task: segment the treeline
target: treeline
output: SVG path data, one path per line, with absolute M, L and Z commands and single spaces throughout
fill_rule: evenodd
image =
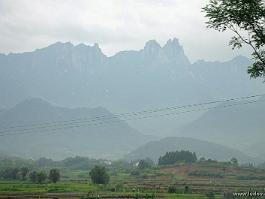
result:
M 106 164 L 106 160 L 98 160 L 85 157 L 81 157 L 77 156 L 75 157 L 71 157 L 63 159 L 65 160 L 55 161 L 54 160 L 47 158 L 41 158 L 37 160 L 33 160 L 29 159 L 28 160 L 19 158 L 11 157 L 0 157 L 0 170 L 4 168 L 19 168 L 26 167 L 31 169 L 32 170 L 37 170 L 41 168 L 45 169 L 50 168 L 66 168 L 72 170 L 84 170 L 91 169 L 96 165 L 102 165 Z
M 57 169 L 50 169 L 48 174 L 44 171 L 29 171 L 31 170 L 27 167 L 18 168 L 16 167 L 7 167 L 9 168 L 1 169 L 0 172 L 0 179 L 5 180 L 19 180 L 23 181 L 27 180 L 32 182 L 33 183 L 43 183 L 49 180 L 49 182 L 55 183 L 59 181 L 60 179 L 60 171 Z
M 179 162 L 188 163 L 192 163 L 197 161 L 197 157 L 195 153 L 194 152 L 186 151 L 181 150 L 183 151 L 167 152 L 164 156 L 160 156 L 159 161 L 158 159 L 158 164 L 161 165 L 167 165 L 174 164 Z

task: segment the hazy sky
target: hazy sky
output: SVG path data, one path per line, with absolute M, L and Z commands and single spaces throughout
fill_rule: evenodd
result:
M 142 49 L 146 40 L 155 39 L 162 45 L 170 38 L 177 37 L 183 46 L 186 53 L 193 62 L 198 59 L 215 60 L 227 60 L 238 54 L 249 55 L 248 49 L 244 49 L 232 51 L 228 44 L 231 33 L 220 33 L 213 30 L 206 29 L 204 14 L 200 10 L 209 0 L 0 0 L 0 53 L 31 51 L 43 47 L 58 41 L 70 41 L 75 44 L 82 43 L 91 44 L 98 43 L 105 54 L 112 55 L 118 51 L 132 49 Z

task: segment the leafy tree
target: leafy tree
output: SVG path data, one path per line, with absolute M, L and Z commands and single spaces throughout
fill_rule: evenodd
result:
M 47 178 L 47 174 L 44 172 L 43 171 L 39 172 L 34 171 L 29 174 L 30 181 L 34 183 L 38 183 L 40 184 L 44 182 Z
M 15 180 L 19 179 L 19 169 L 17 168 L 8 168 L 4 169 L 1 173 L 1 177 L 4 179 Z
M 152 167 L 153 163 L 153 161 L 149 159 L 142 159 L 144 160 L 140 160 L 138 166 L 139 169 L 147 169 Z
M 29 171 L 28 167 L 23 167 L 20 169 L 21 175 L 21 177 L 23 181 L 25 180 L 27 175 Z
M 97 166 L 95 166 L 89 173 L 90 176 L 93 183 L 96 184 L 108 184 L 109 180 L 109 176 L 107 172 L 105 167 Z
M 158 161 L 159 166 L 160 165 L 163 165 L 174 164 L 178 162 L 192 163 L 197 161 L 197 157 L 196 154 L 188 151 L 177 151 L 175 152 L 168 152 L 163 156 L 160 157 Z
M 191 191 L 190 187 L 186 185 L 184 188 L 184 194 L 188 194 L 192 192 Z
M 41 184 L 42 183 L 47 179 L 47 174 L 45 172 L 41 171 L 42 172 L 38 172 L 36 177 L 38 177 L 36 179 L 37 183 Z
M 132 176 L 139 176 L 140 174 L 139 170 L 132 170 L 131 173 Z
M 58 182 L 60 179 L 60 171 L 57 169 L 51 169 L 49 173 L 49 180 L 54 183 Z
M 37 181 L 37 173 L 38 172 L 34 171 L 30 173 L 29 176 L 31 182 L 36 183 Z
M 168 193 L 176 193 L 177 191 L 177 190 L 176 186 L 172 186 L 174 185 L 168 187 Z
M 215 199 L 215 195 L 214 192 L 210 191 L 212 192 L 208 192 L 206 195 L 207 198 L 210 199 Z
M 243 44 L 249 45 L 253 50 L 252 54 L 255 61 L 253 65 L 249 67 L 248 72 L 252 78 L 265 77 L 265 51 L 264 47 L 265 43 L 265 9 L 264 0 L 210 0 L 209 4 L 202 8 L 208 18 L 207 27 L 215 29 L 222 32 L 227 30 L 231 30 L 235 34 L 232 38 L 229 44 L 234 48 L 241 48 Z

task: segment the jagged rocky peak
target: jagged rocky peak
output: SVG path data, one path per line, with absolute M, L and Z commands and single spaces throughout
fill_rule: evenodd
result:
M 102 48 L 100 48 L 98 43 L 94 43 L 94 45 L 92 47 L 96 52 L 101 54 L 105 56 L 101 49 Z
M 169 39 L 163 47 L 163 51 L 166 55 L 167 58 L 172 61 L 177 62 L 181 62 L 183 64 L 188 64 L 190 63 L 184 51 L 182 46 L 180 44 L 178 39 L 176 38 L 172 38 L 174 39 Z
M 166 53 L 167 54 L 171 56 L 173 56 L 180 53 L 184 53 L 183 50 L 182 46 L 179 44 L 179 40 L 176 38 L 172 39 L 169 39 L 163 47 L 163 49 Z
M 172 47 L 177 48 L 175 47 L 180 48 L 181 48 L 180 43 L 179 45 L 179 40 L 176 38 L 172 38 L 174 39 L 170 39 L 168 40 L 163 48 Z
M 98 44 L 96 43 L 93 45 L 87 45 L 83 43 L 77 44 L 79 45 L 74 45 L 70 42 L 57 42 L 53 44 L 52 44 L 45 48 L 44 49 L 50 50 L 54 50 L 58 51 L 63 50 L 63 51 L 67 50 L 72 51 L 83 51 L 96 52 L 102 54 L 103 54 Z M 43 49 L 38 49 L 41 50 Z
M 143 52 L 144 58 L 150 61 L 158 60 L 161 63 L 169 62 L 174 63 L 180 63 L 185 65 L 190 63 L 187 57 L 184 52 L 183 48 L 182 47 L 179 43 L 179 40 L 176 38 L 172 38 L 174 39 L 169 39 L 163 47 L 161 47 L 159 43 L 155 40 L 151 40 L 147 42 L 146 43 L 144 48 L 142 52 Z
M 160 49 L 161 47 L 159 43 L 155 40 L 150 40 L 146 42 L 144 49 L 150 49 L 151 48 L 156 49 Z
M 99 49 L 100 51 L 100 48 L 98 44 L 96 43 L 92 46 L 84 44 L 85 43 L 80 43 L 74 47 L 77 48 L 86 48 L 84 49 L 88 48 Z
M 77 47 L 76 45 L 74 49 L 78 51 L 89 52 L 91 53 L 92 52 L 94 56 L 97 55 L 104 56 L 105 58 L 105 56 L 98 44 L 99 43 L 96 43 L 92 46 L 81 43 L 77 45 Z
M 150 54 L 153 54 L 158 52 L 161 48 L 160 44 L 155 40 L 148 40 L 150 41 L 146 42 L 144 49 L 144 51 Z
M 67 55 L 65 54 L 69 55 L 74 47 L 74 45 L 70 42 L 56 42 L 44 48 L 37 49 L 35 52 L 39 54 L 43 54 L 43 53 L 47 55 L 47 56 L 51 56 L 52 55 L 58 57 L 58 56 Z
M 50 45 L 46 48 L 52 49 L 51 48 L 55 49 L 62 48 L 71 48 L 75 46 L 70 42 L 57 42 L 55 43 Z
M 144 49 L 142 51 L 143 58 L 147 61 L 152 61 L 152 62 L 158 58 L 159 56 L 160 58 L 162 48 L 161 47 L 159 43 L 155 40 L 148 40 L 150 41 L 146 42 Z

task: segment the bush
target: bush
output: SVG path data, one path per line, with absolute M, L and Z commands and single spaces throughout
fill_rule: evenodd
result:
M 161 165 L 167 165 L 174 164 L 178 162 L 192 163 L 197 161 L 197 157 L 196 154 L 189 151 L 178 151 L 174 152 L 167 152 L 164 156 L 160 156 L 159 161 L 158 159 L 158 164 Z
M 109 175 L 108 175 L 105 167 L 97 166 L 95 166 L 89 173 L 90 176 L 93 183 L 96 184 L 108 184 L 109 182 Z
M 186 185 L 184 188 L 184 194 L 190 194 L 192 192 L 189 186 Z
M 30 170 L 26 167 L 22 167 L 20 170 L 21 173 L 21 177 L 23 181 L 26 180 L 27 175 L 29 171 Z
M 215 199 L 215 195 L 214 192 L 208 192 L 206 195 L 207 198 L 210 199 Z
M 37 173 L 38 172 L 34 171 L 30 173 L 29 176 L 31 182 L 36 183 L 37 179 Z
M 51 169 L 49 175 L 49 180 L 54 183 L 58 182 L 60 179 L 60 171 L 57 169 Z
M 153 162 L 151 159 L 142 159 L 144 160 L 140 160 L 138 166 L 139 169 L 146 169 L 151 168 L 154 163 Z
M 39 172 L 34 171 L 29 174 L 30 181 L 34 183 L 38 183 L 40 184 L 44 182 L 45 182 L 45 181 L 47 178 L 47 174 L 44 172 L 43 171 Z
M 141 173 L 137 170 L 133 170 L 133 172 L 132 170 L 130 174 L 133 176 L 139 176 L 140 174 Z
M 1 178 L 11 180 L 15 180 L 19 179 L 19 171 L 21 171 L 17 168 L 7 168 L 1 171 Z
M 177 192 L 177 188 L 174 186 L 169 186 L 168 189 L 168 193 L 176 193 Z
M 41 171 L 42 172 L 38 172 L 37 175 L 37 180 L 36 178 L 37 182 L 37 183 L 41 184 L 41 183 L 45 182 L 47 178 L 47 174 L 45 172 Z

